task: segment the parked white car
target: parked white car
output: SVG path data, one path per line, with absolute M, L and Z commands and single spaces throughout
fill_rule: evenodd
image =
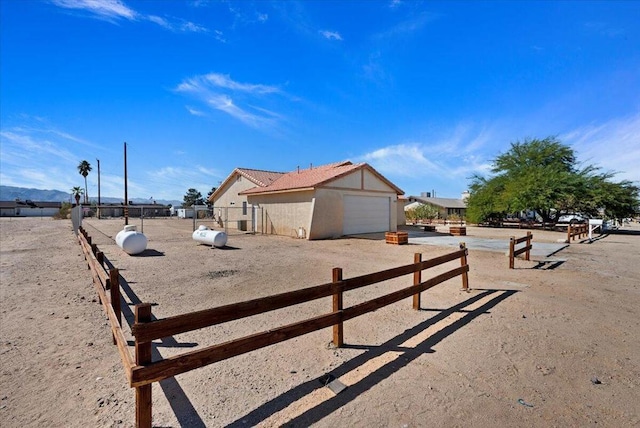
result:
M 557 221 L 559 223 L 570 223 L 568 224 L 583 223 L 585 222 L 589 219 L 581 214 L 565 214 L 567 215 L 560 216 Z

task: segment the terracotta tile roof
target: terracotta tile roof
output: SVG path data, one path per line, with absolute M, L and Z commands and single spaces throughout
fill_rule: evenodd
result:
M 349 161 L 345 161 L 314 167 L 307 169 L 297 169 L 288 173 L 284 174 L 270 185 L 265 187 L 258 187 L 246 190 L 240 194 L 253 194 L 316 188 L 326 183 L 341 177 L 359 169 L 365 168 L 369 169 L 401 194 L 403 192 L 383 177 L 367 164 L 363 163 L 354 164 Z
M 235 175 L 236 173 L 244 177 L 258 186 L 265 187 L 269 185 L 286 173 L 278 172 L 244 168 L 236 168 L 215 191 L 209 198 L 209 201 L 214 202 L 217 196 L 224 190 L 226 186 Z
M 254 183 L 259 186 L 264 187 L 268 186 L 285 174 L 285 173 L 244 168 L 236 168 L 236 172 L 243 176 Z

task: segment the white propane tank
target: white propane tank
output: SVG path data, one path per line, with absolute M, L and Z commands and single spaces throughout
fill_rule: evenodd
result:
M 137 232 L 136 225 L 128 225 L 116 235 L 115 241 L 117 245 L 123 249 L 127 254 L 132 255 L 138 254 L 144 251 L 147 246 L 147 238 L 143 233 Z
M 192 238 L 196 241 L 201 243 L 208 244 L 218 248 L 226 246 L 227 241 L 227 234 L 223 232 L 219 231 L 215 231 L 210 229 L 206 226 L 200 225 L 198 229 L 192 233 Z

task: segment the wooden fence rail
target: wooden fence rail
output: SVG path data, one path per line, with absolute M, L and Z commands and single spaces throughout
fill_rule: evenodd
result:
M 303 289 L 199 311 L 160 319 L 153 319 L 150 303 L 137 304 L 135 308 L 135 321 L 130 330 L 135 338 L 135 358 L 131 357 L 121 326 L 119 283 L 117 269 L 110 269 L 108 276 L 104 270 L 105 257 L 92 242 L 85 230 L 80 228 L 79 239 L 94 280 L 98 294 L 109 319 L 115 343 L 118 348 L 130 385 L 136 389 L 136 427 L 152 427 L 152 383 L 220 361 L 328 327 L 333 327 L 332 342 L 338 347 L 344 344 L 343 322 L 376 310 L 409 297 L 413 297 L 412 304 L 414 309 L 420 309 L 420 296 L 422 292 L 457 276 L 461 276 L 463 290 L 468 291 L 468 252 L 463 242 L 457 251 L 424 261 L 419 253 L 414 254 L 414 263 L 343 280 L 341 267 L 332 270 L 332 282 Z M 332 311 L 305 320 L 256 333 L 237 339 L 191 351 L 152 362 L 152 341 L 163 338 L 311 301 L 332 296 Z M 403 276 L 412 274 L 412 285 L 382 296 L 344 308 L 342 293 Z M 422 281 L 422 271 L 459 259 L 461 265 Z
M 336 267 L 331 274 L 334 281 L 330 283 L 253 300 L 152 321 L 150 315 L 151 307 L 147 302 L 137 306 L 135 322 L 132 329 L 136 345 L 136 366 L 132 368 L 131 385 L 137 388 L 136 414 L 140 416 L 138 427 L 151 427 L 151 384 L 182 373 L 328 327 L 333 327 L 333 342 L 335 346 L 343 346 L 343 322 L 412 296 L 414 308 L 419 309 L 419 296 L 421 292 L 457 276 L 462 276 L 462 288 L 468 291 L 468 277 L 467 248 L 461 243 L 460 250 L 422 262 L 420 253 L 414 256 L 415 263 L 348 279 L 342 279 L 342 269 Z M 211 346 L 152 362 L 148 358 L 153 340 L 267 312 L 329 296 L 333 298 L 331 312 L 308 319 Z M 344 308 L 342 293 L 409 274 L 413 274 L 413 285 L 377 298 Z M 460 260 L 460 266 L 421 282 L 419 272 L 455 260 Z
M 575 240 L 576 236 L 580 239 L 584 236 L 587 236 L 589 227 L 588 224 L 578 224 L 572 225 L 570 224 L 567 229 L 567 242 L 570 243 L 572 239 Z
M 108 261 L 100 251 L 96 245 L 91 243 L 91 238 L 87 233 L 85 229 L 79 226 L 78 240 L 83 250 L 84 256 L 91 271 L 94 286 L 98 295 L 99 301 L 102 305 L 109 322 L 113 337 L 114 343 L 116 345 L 124 367 L 127 378 L 131 382 L 132 369 L 135 364 L 134 360 L 128 348 L 128 344 L 123 332 L 121 325 L 121 308 L 119 272 L 117 268 L 112 268 L 107 271 L 105 267 Z
M 510 237 L 509 256 L 509 268 L 514 270 L 515 262 L 515 257 L 521 254 L 525 253 L 525 260 L 530 261 L 530 251 L 532 248 L 532 242 L 533 236 L 531 232 L 527 232 L 526 236 L 520 238 Z M 525 242 L 527 242 L 525 246 L 516 250 L 516 245 Z

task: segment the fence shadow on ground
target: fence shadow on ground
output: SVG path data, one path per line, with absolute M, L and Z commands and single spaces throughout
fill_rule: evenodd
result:
M 558 260 L 546 261 L 542 260 L 544 261 L 538 261 L 537 264 L 531 269 L 546 270 L 553 270 L 561 266 L 566 260 Z
M 160 381 L 159 384 L 181 427 L 205 428 L 206 425 L 174 376 Z M 121 297 L 122 316 L 130 327 L 134 322 L 135 316 L 132 307 L 142 302 L 132 289 L 128 281 L 121 275 L 119 279 L 121 289 L 125 293 Z M 161 347 L 184 348 L 192 348 L 198 346 L 198 343 L 180 343 L 172 337 L 167 337 L 162 339 L 160 343 L 154 343 L 152 350 L 152 356 L 155 361 L 162 358 L 158 350 Z M 134 341 L 128 341 L 129 346 L 134 346 Z M 124 297 L 128 298 L 128 303 Z
M 608 234 L 617 235 L 640 235 L 640 230 L 619 229 L 618 229 L 615 229 L 607 231 Z
M 499 303 L 517 292 L 516 290 L 491 289 L 476 289 L 478 294 L 443 311 L 421 308 L 424 311 L 438 311 L 435 315 L 381 345 L 343 345 L 355 349 L 363 349 L 363 353 L 342 364 L 330 373 L 325 373 L 322 377 L 328 379 L 338 378 L 372 361 L 388 352 L 400 352 L 402 356 L 378 368 L 339 394 L 326 401 L 308 409 L 285 423 L 288 426 L 307 426 L 319 421 L 349 403 L 423 354 L 436 352 L 431 348 L 447 337 L 467 325 L 480 315 L 485 314 Z M 310 394 L 321 386 L 320 379 L 312 379 L 261 405 L 227 426 L 253 426 L 267 420 L 271 416 Z M 197 427 L 206 427 L 204 422 L 175 377 L 169 377 L 159 381 L 160 386 L 180 426 Z M 132 282 L 128 282 L 120 274 L 118 281 L 122 293 L 118 293 L 121 307 L 116 309 L 115 315 L 107 309 L 110 318 L 122 316 L 130 328 L 139 314 L 135 315 L 132 308 L 141 302 L 131 287 Z M 149 362 L 162 360 L 159 347 L 195 347 L 199 343 L 178 343 L 172 336 L 162 338 L 161 342 L 147 343 L 150 355 Z M 466 249 L 461 245 L 461 250 L 426 262 L 433 262 L 439 264 L 461 257 L 462 267 L 448 272 L 446 277 L 450 278 L 467 272 Z M 455 313 L 461 313 L 461 317 L 453 321 L 447 320 L 448 324 L 442 327 L 438 331 L 423 339 L 420 334 Z M 445 280 L 442 274 L 420 284 L 418 289 L 425 290 Z M 114 331 L 114 340 L 126 347 L 128 344 L 119 326 Z M 104 294 L 106 280 L 100 279 L 100 294 L 104 303 L 108 298 Z M 412 347 L 403 343 L 411 339 L 420 342 Z M 407 265 L 390 270 L 397 276 L 396 270 L 406 271 Z M 386 296 L 392 303 L 397 296 L 393 294 Z M 106 258 L 103 263 L 111 268 L 113 265 Z M 339 340 L 334 336 L 334 343 L 342 343 L 341 333 Z M 467 288 L 466 277 L 463 277 L 463 289 Z M 152 316 L 149 305 L 147 304 L 148 315 Z M 414 288 L 402 290 L 402 295 Z M 128 360 L 124 363 L 132 366 L 133 362 Z M 151 399 L 150 387 L 146 395 Z M 146 420 L 151 424 L 151 415 Z M 382 306 L 390 303 L 378 302 Z M 83 251 L 87 249 L 83 243 Z M 144 411 L 137 407 L 136 411 Z
M 506 299 L 518 292 L 517 290 L 483 289 L 476 295 L 439 313 L 380 345 L 344 345 L 345 348 L 364 349 L 364 353 L 346 362 L 332 371 L 328 375 L 333 378 L 339 378 L 368 362 L 388 352 L 402 352 L 402 357 L 385 364 L 339 394 L 307 410 L 293 419 L 285 423 L 285 426 L 310 426 L 349 403 L 423 354 L 436 352 L 431 348 L 437 344 L 491 309 Z M 318 379 L 312 379 L 267 402 L 245 415 L 241 416 L 227 426 L 236 427 L 254 426 L 264 421 L 272 415 L 282 410 L 322 386 Z M 400 346 L 406 341 L 416 336 L 429 327 L 445 319 L 455 313 L 465 313 L 462 317 L 443 328 L 414 347 L 410 348 Z M 466 308 L 481 300 L 493 295 L 491 299 L 475 309 Z M 426 307 L 425 311 L 435 311 Z

